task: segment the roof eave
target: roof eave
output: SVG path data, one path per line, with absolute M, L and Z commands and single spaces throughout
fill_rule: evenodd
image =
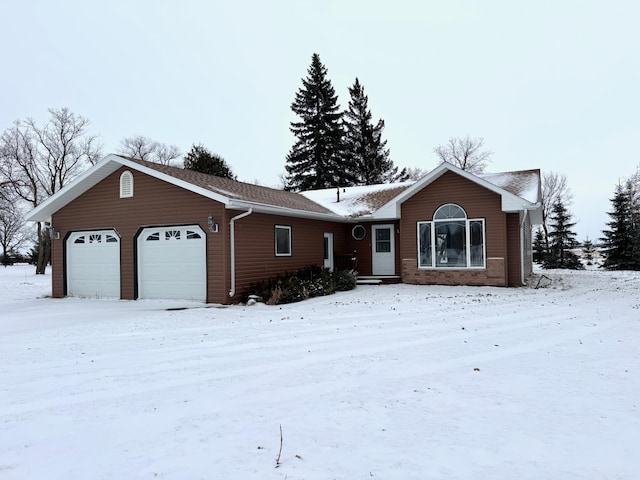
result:
M 25 215 L 25 220 L 29 222 L 34 222 L 49 221 L 54 213 L 72 201 L 91 188 L 118 169 L 119 165 L 115 163 L 119 157 L 111 154 L 105 157 L 46 200 Z
M 309 211 L 296 209 L 285 207 L 279 207 L 271 205 L 245 201 L 231 200 L 225 207 L 226 209 L 243 210 L 253 209 L 254 212 L 300 218 L 338 222 L 344 222 L 348 220 L 344 217 L 333 213 L 326 213 Z
M 32 210 L 25 216 L 25 220 L 31 222 L 50 221 L 53 214 L 74 200 L 123 166 L 140 172 L 188 190 L 226 205 L 230 202 L 229 198 L 201 187 L 194 185 L 115 154 L 109 154 L 93 166 L 84 172 L 63 188 L 50 197 L 37 207 Z

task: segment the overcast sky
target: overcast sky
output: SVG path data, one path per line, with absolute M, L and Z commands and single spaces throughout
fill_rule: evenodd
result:
M 640 4 L 637 0 L 473 1 L 344 0 L 200 1 L 118 0 L 102 1 L 5 1 L 0 36 L 3 64 L 0 80 L 0 131 L 17 119 L 32 117 L 41 123 L 48 119 L 48 107 L 64 107 L 91 120 L 91 132 L 101 135 L 105 154 L 116 151 L 122 137 L 140 134 L 187 151 L 193 143 L 201 143 L 226 159 L 240 180 L 276 186 L 294 139 L 288 125 L 295 117 L 289 108 L 316 51 L 320 55 L 343 108 L 349 103 L 348 89 L 357 75 L 364 87 L 374 119 L 383 118 L 392 158 L 397 165 L 431 170 L 438 164 L 432 149 L 455 136 L 484 137 L 487 149 L 494 152 L 488 172 L 538 168 L 567 175 L 575 199 L 571 207 L 579 239 L 600 237 L 617 180 L 631 175 L 640 164 L 637 146 L 640 129 Z

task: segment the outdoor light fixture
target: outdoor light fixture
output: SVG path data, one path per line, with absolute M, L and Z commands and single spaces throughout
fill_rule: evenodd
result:
M 218 225 L 216 224 L 214 219 L 212 215 L 209 215 L 207 221 L 208 226 L 211 233 L 217 233 L 218 231 Z
M 60 234 L 53 226 L 49 225 L 45 226 L 48 230 L 49 235 L 51 239 L 52 240 L 56 239 L 60 239 Z

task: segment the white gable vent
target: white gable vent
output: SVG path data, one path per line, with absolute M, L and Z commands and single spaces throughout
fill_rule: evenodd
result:
M 126 171 L 121 174 L 120 179 L 120 198 L 124 198 L 133 197 L 133 176 L 130 171 Z

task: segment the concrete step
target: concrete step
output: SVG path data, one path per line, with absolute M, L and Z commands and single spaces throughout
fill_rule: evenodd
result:
M 369 276 L 358 276 L 357 284 L 394 284 L 401 283 L 401 277 L 394 275 L 371 275 Z

